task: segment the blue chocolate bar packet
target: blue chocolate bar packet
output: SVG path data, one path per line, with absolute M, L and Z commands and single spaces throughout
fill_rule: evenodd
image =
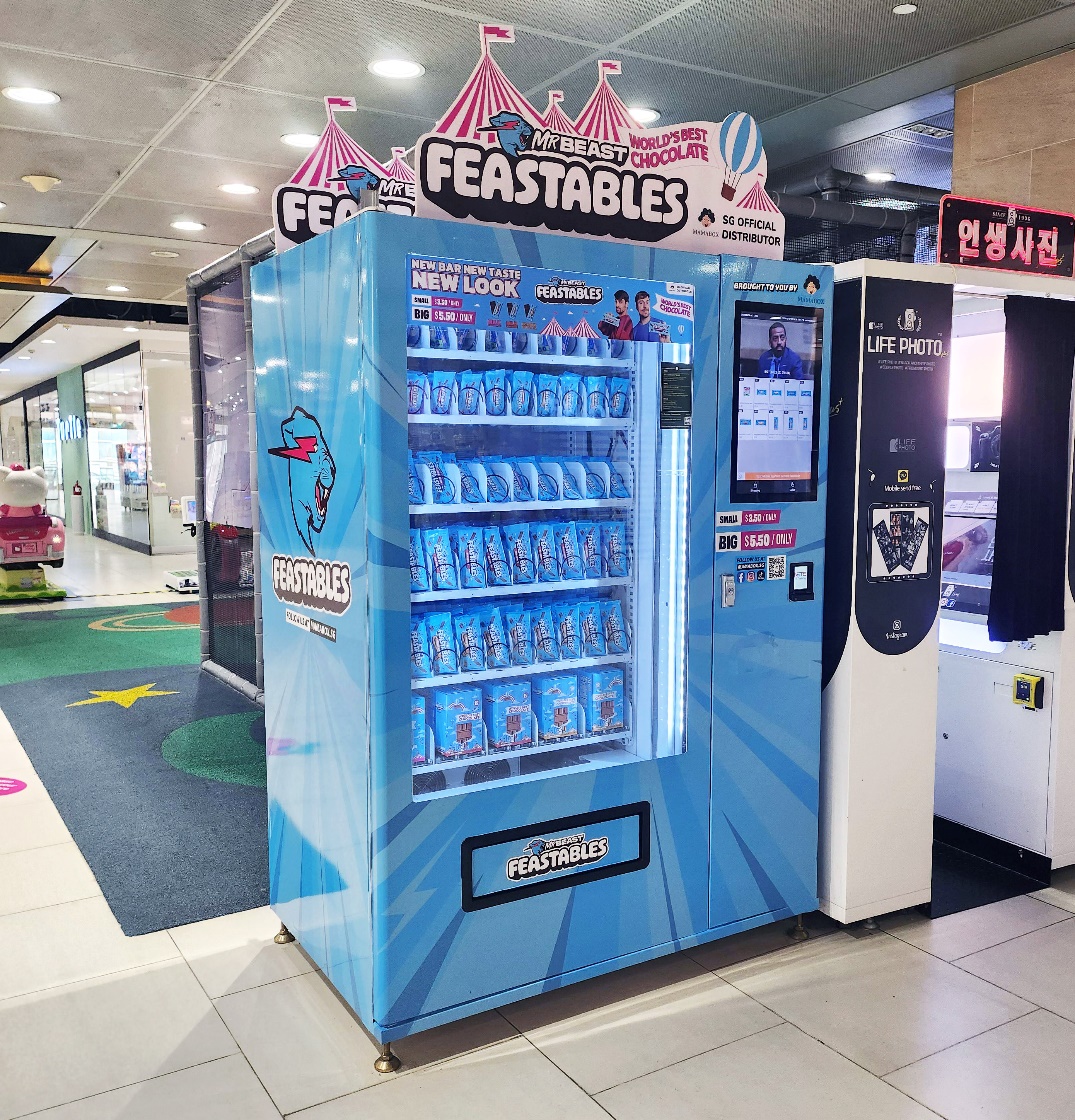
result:
M 426 400 L 429 390 L 429 377 L 424 372 L 407 370 L 408 414 L 421 414 L 424 410 Z
M 570 580 L 584 578 L 583 563 L 575 524 L 571 522 L 553 524 L 554 541 L 561 579 Z
M 560 458 L 559 462 L 562 468 L 563 480 L 563 494 L 562 496 L 564 500 L 579 500 L 583 497 L 574 474 L 568 469 L 568 461 Z
M 415 678 L 425 678 L 433 675 L 429 635 L 426 617 L 418 616 L 411 619 L 410 635 L 411 665 L 411 675 Z
M 504 461 L 500 459 L 483 458 L 482 463 L 486 471 L 486 482 L 487 498 L 490 503 L 508 502 L 510 498 L 510 488 L 502 474 L 490 468 L 495 464 L 500 464 Z
M 451 530 L 451 537 L 457 559 L 461 586 L 465 589 L 481 588 L 487 585 L 486 572 L 484 561 L 484 550 L 483 531 L 481 527 L 467 526 L 457 526 Z
M 511 393 L 511 410 L 513 415 L 520 416 L 526 416 L 531 413 L 533 400 L 533 373 L 527 370 L 513 369 L 510 371 Z
M 459 415 L 477 415 L 482 394 L 483 380 L 482 371 L 464 370 L 459 373 L 458 384 L 457 407 Z
M 456 378 L 455 372 L 440 370 L 431 372 L 431 394 L 430 398 L 431 412 L 437 415 L 449 415 L 452 410 L 452 405 L 455 394 Z
M 513 482 L 513 500 L 517 502 L 528 502 L 533 500 L 533 496 L 530 479 L 526 473 L 520 469 L 520 460 L 512 459 L 507 460 L 512 470 Z
M 629 640 L 624 621 L 621 606 L 618 600 L 603 601 L 600 605 L 607 654 L 626 654 L 629 650 Z
M 512 577 L 512 584 L 529 584 L 535 582 L 535 572 L 530 533 L 530 525 L 525 523 L 502 526 L 508 561 Z
M 429 575 L 426 565 L 424 549 L 422 541 L 421 531 L 417 529 L 410 529 L 410 574 L 412 591 L 424 592 L 430 590 Z
M 530 614 L 531 629 L 537 662 L 555 662 L 560 660 L 560 655 L 552 609 L 549 605 L 531 609 Z
M 582 463 L 585 473 L 586 497 L 590 499 L 604 499 L 608 497 L 605 488 L 605 484 L 601 475 L 592 468 L 596 460 L 583 460 Z
M 483 530 L 483 542 L 488 586 L 509 586 L 512 582 L 511 568 L 509 564 L 500 528 L 496 526 L 486 526 Z
M 459 590 L 459 578 L 448 529 L 442 528 L 423 530 L 422 537 L 428 567 L 432 577 L 432 586 L 434 590 Z
M 608 577 L 620 577 L 627 576 L 629 569 L 626 540 L 625 524 L 621 521 L 609 521 L 601 524 L 603 551 Z
M 451 612 L 441 612 L 425 616 L 429 632 L 430 655 L 434 674 L 443 675 L 456 674 L 459 670 L 458 655 Z
M 454 454 L 437 451 L 421 451 L 417 453 L 418 461 L 428 467 L 430 471 L 432 486 L 432 496 L 434 504 L 456 504 L 457 496 L 454 483 L 444 470 L 445 465 L 450 462 L 454 464 Z
M 480 482 L 474 469 L 478 462 L 471 460 L 458 460 L 456 464 L 460 470 L 462 499 L 466 504 L 480 504 L 484 502 Z
M 510 665 L 510 649 L 500 610 L 494 607 L 480 614 L 479 619 L 484 647 L 486 665 L 488 669 L 505 668 Z
M 592 657 L 605 656 L 607 651 L 600 602 L 592 601 L 579 604 L 580 630 L 583 657 Z
M 534 650 L 530 620 L 528 611 L 507 605 L 504 609 L 504 614 L 511 664 L 517 666 L 526 666 L 534 663 Z
M 408 486 L 408 493 L 409 503 L 413 505 L 421 505 L 426 504 L 426 497 L 423 479 L 417 471 L 417 463 L 412 453 L 408 451 L 408 467 L 409 471 Z
M 561 415 L 565 417 L 582 417 L 585 413 L 585 399 L 583 389 L 582 377 L 572 373 L 566 373 L 561 376 L 561 386 L 560 401 Z
M 486 369 L 483 375 L 486 415 L 502 416 L 506 414 L 507 400 L 507 372 L 503 369 Z
M 607 414 L 607 380 L 604 376 L 588 375 L 585 379 L 586 401 L 586 415 L 590 418 L 605 418 Z
M 483 642 L 478 613 L 468 611 L 455 616 L 454 623 L 459 662 L 459 672 L 481 671 L 486 667 Z
M 583 574 L 586 579 L 602 578 L 605 574 L 600 524 L 595 522 L 580 522 L 575 523 Z
M 554 417 L 558 415 L 559 399 L 559 379 L 555 374 L 539 373 L 535 377 L 536 405 L 536 414 L 540 417 Z
M 631 388 L 629 377 L 612 376 L 608 379 L 608 416 L 619 418 L 628 416 L 630 411 Z
M 560 578 L 552 522 L 532 523 L 530 529 L 532 551 L 538 582 L 557 582 Z
M 565 604 L 552 607 L 557 627 L 557 635 L 561 658 L 565 660 L 579 659 L 582 655 L 579 608 L 577 604 Z

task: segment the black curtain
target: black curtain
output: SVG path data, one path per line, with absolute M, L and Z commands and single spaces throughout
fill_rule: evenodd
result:
M 1001 449 L 995 546 L 988 626 L 993 641 L 1021 641 L 1064 628 L 1064 584 L 1067 548 L 1069 459 L 1069 425 L 1075 343 L 1075 304 L 1067 301 L 1009 295 L 1005 302 L 1005 347 Z

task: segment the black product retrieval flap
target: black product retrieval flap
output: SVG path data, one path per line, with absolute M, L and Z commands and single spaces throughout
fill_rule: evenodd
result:
M 803 561 L 789 563 L 789 591 L 788 596 L 790 601 L 808 601 L 814 599 L 813 573 L 813 561 Z
M 664 429 L 682 429 L 691 427 L 693 401 L 693 366 L 670 363 L 662 363 L 660 369 L 660 411 L 659 428 Z

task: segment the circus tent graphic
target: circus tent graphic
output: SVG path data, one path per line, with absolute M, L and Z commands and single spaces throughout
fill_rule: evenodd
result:
M 328 123 L 315 147 L 288 181 L 292 185 L 342 194 L 347 192 L 346 182 L 333 180 L 340 168 L 352 165 L 364 167 L 381 178 L 389 178 L 389 172 L 373 157 L 356 143 L 335 121 L 334 111 L 355 111 L 356 105 L 354 98 L 336 97 L 325 97 Z
M 490 55 L 490 42 L 514 42 L 513 28 L 495 25 L 481 25 L 481 58 L 461 92 L 434 128 L 433 132 L 457 139 L 476 140 L 484 136 L 490 143 L 495 142 L 495 133 L 481 126 L 487 125 L 490 117 L 504 110 L 518 113 L 529 123 L 541 122 L 541 116 L 511 82 Z
M 780 212 L 763 187 L 761 181 L 757 180 L 749 191 L 737 205 L 742 208 L 776 213 Z
M 575 124 L 559 106 L 564 97 L 563 91 L 549 91 L 549 99 L 547 111 L 543 119 L 544 127 L 555 132 L 568 135 L 577 135 Z
M 546 336 L 562 336 L 566 333 L 554 316 L 539 334 Z
M 584 317 L 576 325 L 566 332 L 568 335 L 580 338 L 595 339 L 601 337 L 599 333 L 593 329 Z
M 592 139 L 617 143 L 627 143 L 626 134 L 641 128 L 630 114 L 625 104 L 612 88 L 607 78 L 621 72 L 620 61 L 603 60 L 598 63 L 599 75 L 598 83 L 575 123 L 577 133 Z
M 391 152 L 392 158 L 385 168 L 387 177 L 402 182 L 415 182 L 415 175 L 413 170 L 406 162 L 405 157 L 406 149 L 402 147 L 392 147 Z

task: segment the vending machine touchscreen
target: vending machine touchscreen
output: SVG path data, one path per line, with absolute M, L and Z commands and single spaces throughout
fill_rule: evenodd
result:
M 736 363 L 734 393 L 736 420 L 733 436 L 732 500 L 741 502 L 812 501 L 817 497 L 819 408 L 818 382 L 823 350 L 824 309 L 740 301 L 735 304 L 735 345 Z

